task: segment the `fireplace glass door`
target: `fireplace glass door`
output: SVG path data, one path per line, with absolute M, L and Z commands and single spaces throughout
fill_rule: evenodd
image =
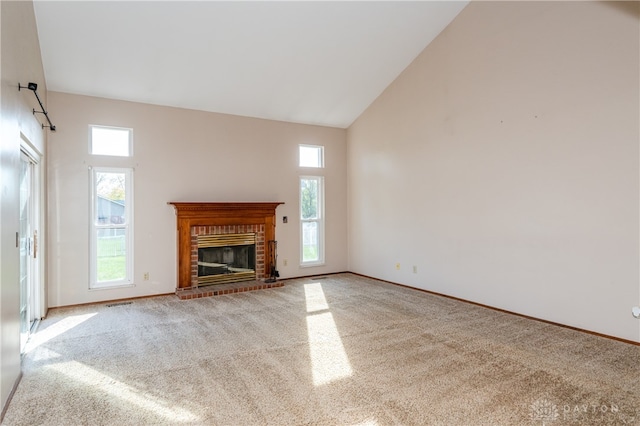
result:
M 207 235 L 198 236 L 198 258 L 197 265 L 199 286 L 213 284 L 218 284 L 252 280 L 256 280 L 256 237 L 255 233 L 239 234 Z

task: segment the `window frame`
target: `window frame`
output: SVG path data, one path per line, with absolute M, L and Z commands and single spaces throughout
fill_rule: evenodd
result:
M 134 169 L 129 167 L 90 167 L 90 211 L 89 230 L 90 236 L 89 240 L 90 244 L 89 251 L 90 255 L 89 280 L 89 290 L 96 290 L 133 286 L 134 269 L 133 258 L 134 253 L 133 240 L 133 204 L 134 200 L 133 191 L 133 175 Z M 97 223 L 97 180 L 96 178 L 98 173 L 125 173 L 125 192 L 126 200 L 124 208 L 124 223 L 120 224 L 101 224 Z M 97 254 L 98 232 L 103 229 L 124 229 L 125 239 L 125 279 L 106 281 L 98 281 L 98 263 Z
M 110 157 L 129 158 L 133 157 L 133 130 L 132 128 L 112 126 L 98 125 L 94 125 L 90 124 L 89 127 L 88 144 L 88 148 L 89 154 L 93 156 L 106 157 Z M 101 154 L 95 153 L 93 151 L 93 129 L 104 129 L 113 130 L 128 131 L 128 155 Z
M 324 176 L 310 175 L 304 175 L 299 177 L 299 206 L 300 228 L 300 267 L 306 267 L 321 266 L 325 264 L 325 191 Z M 318 186 L 317 203 L 317 217 L 312 219 L 304 219 L 302 209 L 302 180 L 315 180 Z M 311 261 L 304 261 L 304 227 L 306 223 L 316 223 L 318 231 L 318 259 Z

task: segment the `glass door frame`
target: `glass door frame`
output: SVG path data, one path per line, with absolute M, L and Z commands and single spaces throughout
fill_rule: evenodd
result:
M 24 353 L 29 335 L 34 331 L 38 321 L 44 316 L 44 285 L 42 272 L 44 267 L 43 256 L 43 231 L 42 214 L 43 186 L 41 168 L 41 156 L 22 135 L 20 158 L 21 162 L 20 175 L 20 231 L 19 239 L 20 245 L 20 310 L 21 314 L 20 335 L 20 345 L 21 353 Z M 27 211 L 23 212 L 23 202 L 28 202 Z M 25 164 L 28 168 L 26 174 L 27 182 L 22 182 L 25 175 Z M 23 229 L 23 219 L 27 221 L 26 229 Z M 28 279 L 24 289 L 22 279 Z M 26 309 L 26 321 L 21 313 Z M 22 191 L 28 191 L 28 200 L 23 199 L 27 194 Z

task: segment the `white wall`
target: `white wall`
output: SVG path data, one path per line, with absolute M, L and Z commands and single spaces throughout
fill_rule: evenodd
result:
M 445 294 L 536 317 L 639 342 L 640 322 L 631 316 L 631 307 L 640 303 L 639 264 L 639 32 L 638 3 L 554 2 L 472 2 L 348 130 L 349 236 L 349 269 L 355 272 Z
M 33 92 L 26 90 L 18 91 L 18 84 L 26 85 L 30 81 L 38 84 L 38 92 L 46 106 L 46 89 L 32 3 L 3 1 L 0 4 L 1 77 L 0 170 L 0 364 L 0 407 L 4 408 L 11 391 L 20 375 L 20 323 L 19 251 L 17 247 L 15 234 L 19 229 L 19 194 L 20 152 L 21 140 L 26 140 L 42 155 L 46 155 L 46 133 L 32 113 L 33 108 L 39 108 Z M 45 236 L 45 229 L 39 228 L 40 235 Z M 46 252 L 42 251 L 40 255 L 44 256 Z
M 49 171 L 50 227 L 49 303 L 51 307 L 172 292 L 176 289 L 176 221 L 174 207 L 166 204 L 171 201 L 285 201 L 277 210 L 278 268 L 282 278 L 345 271 L 347 266 L 346 231 L 346 130 L 273 121 L 49 92 L 50 111 L 55 112 L 57 132 L 50 137 Z M 134 166 L 135 256 L 135 288 L 88 291 L 89 261 L 88 255 L 89 233 L 89 166 Z M 326 195 L 326 265 L 321 267 L 299 268 L 298 177 L 311 171 L 298 169 L 298 144 L 325 145 L 326 168 L 320 172 L 325 175 Z M 134 157 L 130 159 L 107 159 L 88 155 L 88 128 L 90 124 L 129 127 L 134 130 Z M 144 272 L 150 273 L 150 281 L 143 281 Z M 288 224 L 282 223 L 282 216 L 289 216 Z

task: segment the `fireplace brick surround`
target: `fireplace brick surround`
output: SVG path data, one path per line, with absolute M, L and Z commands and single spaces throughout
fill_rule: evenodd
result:
M 175 209 L 177 217 L 178 269 L 178 285 L 175 293 L 182 299 L 188 299 L 278 287 L 282 286 L 282 282 L 266 283 L 262 281 L 270 275 L 270 266 L 268 261 L 271 255 L 268 241 L 275 240 L 275 209 L 283 202 L 169 202 Z M 210 285 L 199 287 L 197 272 L 197 235 L 245 233 L 243 232 L 256 232 L 256 280 L 236 283 Z

